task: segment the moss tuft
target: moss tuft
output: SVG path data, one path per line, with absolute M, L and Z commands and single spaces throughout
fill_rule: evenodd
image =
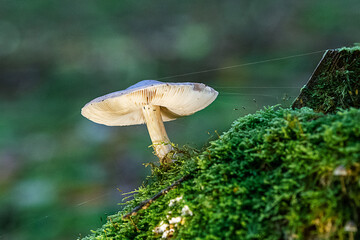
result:
M 343 47 L 338 49 L 338 51 L 345 51 L 349 53 L 353 53 L 355 51 L 360 51 L 360 45 L 358 44 L 357 44 L 353 47 Z
M 333 114 L 324 115 L 307 108 L 292 110 L 272 107 L 241 118 L 234 122 L 230 129 L 209 145 L 202 153 L 184 151 L 174 166 L 165 173 L 155 167 L 152 175 L 148 179 L 148 184 L 137 189 L 133 200 L 129 201 L 120 212 L 108 218 L 108 222 L 101 228 L 95 231 L 83 240 L 140 239 L 158 239 L 165 235 L 176 239 L 347 239 L 349 234 L 343 229 L 348 221 L 353 221 L 359 228 L 360 198 L 360 110 L 352 108 Z M 150 198 L 179 178 L 187 175 L 191 177 L 127 220 L 123 220 L 122 216 L 143 201 Z M 345 176 L 338 176 L 333 172 L 339 165 L 345 168 Z

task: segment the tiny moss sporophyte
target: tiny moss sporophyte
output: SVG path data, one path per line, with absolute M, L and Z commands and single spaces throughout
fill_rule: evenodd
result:
M 154 150 L 162 165 L 172 163 L 171 154 L 174 150 L 167 135 L 163 122 L 175 120 L 177 118 L 190 115 L 205 108 L 215 100 L 218 94 L 214 89 L 201 83 L 165 83 L 153 80 L 144 80 L 124 90 L 111 93 L 97 98 L 86 104 L 81 111 L 82 115 L 92 121 L 101 124 L 109 126 L 124 126 L 142 124 L 146 123 Z

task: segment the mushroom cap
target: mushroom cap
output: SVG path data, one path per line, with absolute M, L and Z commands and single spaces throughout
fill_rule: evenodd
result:
M 333 175 L 336 176 L 345 176 L 347 175 L 347 171 L 346 169 L 343 165 L 340 165 L 333 171 Z
M 142 113 L 142 107 L 149 105 L 155 105 L 160 106 L 162 119 L 164 122 L 174 120 L 180 117 L 187 116 L 205 108 L 216 99 L 218 92 L 202 83 L 165 83 L 153 80 L 144 80 L 124 90 L 111 93 L 97 98 L 86 104 L 81 110 L 81 114 L 88 119 L 97 123 L 109 126 L 123 126 L 141 124 L 146 123 Z
M 347 221 L 345 226 L 344 229 L 346 232 L 357 232 L 357 230 L 358 230 L 356 225 L 355 222 L 354 222 L 350 220 L 351 221 Z

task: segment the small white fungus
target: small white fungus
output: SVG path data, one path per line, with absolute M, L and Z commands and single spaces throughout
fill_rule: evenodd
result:
M 185 205 L 182 209 L 181 211 L 181 215 L 183 216 L 190 215 L 188 216 L 193 216 L 193 213 L 188 206 L 189 205 Z
M 169 207 L 171 207 L 175 205 L 175 203 L 180 202 L 178 201 L 182 200 L 183 196 L 181 196 L 174 199 L 171 199 L 169 203 Z
M 173 224 L 181 222 L 182 218 L 179 216 L 180 217 L 175 217 L 169 220 L 169 224 Z
M 173 229 L 169 229 L 171 230 L 167 230 L 163 233 L 162 238 L 164 239 L 168 237 L 168 236 L 173 234 L 175 230 Z
M 167 238 L 170 232 L 171 231 L 167 230 L 162 234 L 162 238 L 165 239 Z
M 156 227 L 153 231 L 154 233 L 159 234 L 165 232 L 165 231 L 169 225 L 165 223 L 162 221 L 161 221 L 158 227 Z

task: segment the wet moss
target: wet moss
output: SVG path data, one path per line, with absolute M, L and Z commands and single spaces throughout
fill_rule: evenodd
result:
M 238 119 L 232 125 L 230 129 L 213 142 L 201 153 L 194 151 L 184 151 L 172 168 L 166 171 L 153 167 L 153 173 L 147 180 L 147 184 L 137 189 L 133 199 L 126 204 L 121 211 L 108 218 L 108 222 L 101 228 L 95 231 L 83 240 L 138 239 L 158 239 L 167 234 L 174 239 L 348 239 L 348 233 L 343 229 L 347 221 L 353 221 L 359 227 L 360 200 L 360 110 L 352 108 L 340 111 L 335 114 L 325 114 L 316 112 L 309 108 L 294 109 L 285 109 L 272 107 Z M 148 199 L 180 178 L 187 175 L 191 176 L 180 185 L 157 199 L 145 209 L 140 210 L 136 215 L 124 220 L 122 217 L 141 202 Z M 346 168 L 346 176 L 336 176 L 333 171 L 339 166 Z

